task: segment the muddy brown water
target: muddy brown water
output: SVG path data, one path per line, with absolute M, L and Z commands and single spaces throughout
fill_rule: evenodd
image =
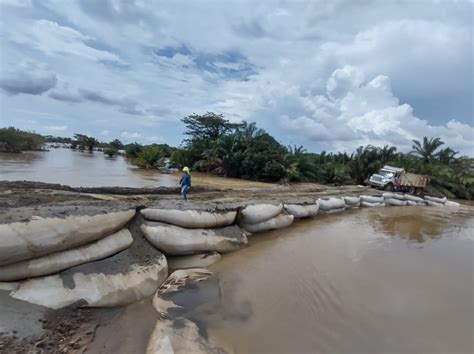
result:
M 133 165 L 122 156 L 110 158 L 98 151 L 92 153 L 63 148 L 59 148 L 48 151 L 26 152 L 20 154 L 0 153 L 0 180 L 14 181 L 21 180 L 63 184 L 75 187 L 94 187 L 109 186 L 132 187 L 175 187 L 179 186 L 180 173 L 161 173 L 155 169 L 142 169 Z M 193 183 L 197 185 L 218 188 L 264 188 L 272 185 L 270 184 L 227 178 L 220 178 L 200 173 L 192 173 Z
M 220 299 L 209 296 L 209 302 L 196 307 L 186 316 L 200 325 L 202 333 L 209 336 L 228 352 L 241 353 L 417 353 L 425 352 L 456 353 L 473 352 L 474 308 L 473 262 L 474 258 L 474 208 L 468 206 L 453 210 L 425 207 L 387 207 L 383 208 L 367 208 L 330 215 L 318 215 L 315 219 L 296 222 L 291 228 L 248 237 L 251 243 L 243 250 L 223 256 L 222 260 L 211 267 L 219 279 Z M 144 351 L 151 324 L 155 321 L 148 316 L 144 317 L 145 308 L 154 311 L 146 304 L 129 306 L 119 320 L 99 329 L 90 353 Z M 194 308 L 193 293 L 181 295 L 181 302 L 188 297 L 190 306 Z

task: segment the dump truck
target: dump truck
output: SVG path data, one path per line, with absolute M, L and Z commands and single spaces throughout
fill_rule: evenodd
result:
M 386 165 L 377 173 L 370 176 L 368 184 L 373 187 L 390 191 L 398 190 L 401 191 L 416 195 L 422 195 L 428 182 L 428 176 L 406 172 L 405 169 Z

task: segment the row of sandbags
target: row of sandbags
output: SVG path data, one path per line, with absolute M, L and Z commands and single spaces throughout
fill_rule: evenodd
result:
M 133 262 L 128 249 L 134 240 L 125 225 L 136 215 L 134 210 L 89 216 L 72 216 L 65 218 L 36 218 L 26 222 L 20 222 L 0 225 L 0 282 L 0 289 L 10 290 L 11 297 L 55 309 L 73 304 L 95 307 L 107 307 L 121 305 L 137 301 L 154 293 L 167 276 L 168 271 L 166 259 L 161 253 L 156 252 L 156 257 L 146 262 Z

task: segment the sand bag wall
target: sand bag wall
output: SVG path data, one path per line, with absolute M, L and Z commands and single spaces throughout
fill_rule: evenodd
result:
M 277 205 L 269 204 L 263 204 L 249 205 L 243 208 L 240 213 L 238 223 L 243 229 L 250 233 L 255 233 L 279 229 L 290 226 L 294 220 L 294 215 L 283 214 L 283 204 L 281 203 Z
M 37 219 L 27 222 L 20 222 L 0 225 L 0 265 L 8 264 L 40 257 L 51 253 L 65 250 L 84 245 L 102 238 L 115 232 L 121 229 L 132 219 L 135 214 L 135 209 L 126 211 L 90 216 L 73 216 L 65 218 L 55 218 Z
M 351 209 L 358 208 L 360 205 L 360 197 L 355 197 L 345 196 L 347 197 L 343 197 L 345 204 L 345 205 L 347 209 Z
M 155 247 L 167 255 L 185 255 L 213 251 L 224 253 L 234 251 L 245 246 L 248 242 L 247 237 L 238 226 L 231 226 L 222 228 L 210 229 L 188 229 L 168 224 L 156 222 L 145 222 L 140 225 L 140 229 L 143 233 L 148 241 Z
M 319 210 L 319 202 L 317 201 L 313 204 L 285 204 L 284 207 L 285 212 L 290 215 L 293 215 L 295 219 L 302 218 L 312 217 L 317 215 Z
M 252 224 L 241 224 L 242 227 L 247 231 L 251 233 L 256 233 L 273 230 L 285 228 L 291 225 L 294 220 L 294 215 L 280 214 L 275 217 L 258 223 Z
M 320 212 L 324 214 L 329 214 L 344 211 L 346 207 L 346 204 L 344 200 L 345 199 L 333 197 L 329 197 L 329 198 L 318 199 Z
M 161 222 L 185 228 L 196 228 L 200 229 L 215 228 L 229 226 L 235 223 L 237 215 L 237 211 L 231 211 L 220 213 L 216 213 L 203 211 L 189 210 L 178 210 L 156 209 L 147 208 L 140 211 L 144 218 L 151 221 Z

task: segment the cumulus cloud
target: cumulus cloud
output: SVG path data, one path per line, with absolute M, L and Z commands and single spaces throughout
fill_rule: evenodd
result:
M 22 94 L 39 95 L 55 87 L 57 82 L 57 78 L 55 74 L 42 68 L 37 64 L 30 62 L 23 62 L 11 71 L 6 72 L 0 79 L 0 87 L 8 94 L 13 95 Z
M 449 145 L 463 153 L 472 154 L 472 140 L 474 136 L 474 127 L 451 119 L 446 125 L 434 125 L 425 120 L 416 117 L 411 106 L 407 104 L 400 104 L 398 98 L 394 96 L 389 78 L 381 74 L 368 81 L 364 81 L 364 73 L 359 69 L 349 65 L 334 71 L 327 80 L 326 91 L 325 95 L 317 95 L 301 98 L 301 103 L 305 110 L 305 115 L 295 117 L 284 115 L 279 118 L 280 123 L 284 128 L 308 139 L 323 142 L 328 146 L 338 150 L 352 151 L 358 146 L 367 144 L 382 145 L 389 144 L 398 146 L 403 150 L 408 150 L 411 146 L 411 141 L 424 136 L 439 137 Z

